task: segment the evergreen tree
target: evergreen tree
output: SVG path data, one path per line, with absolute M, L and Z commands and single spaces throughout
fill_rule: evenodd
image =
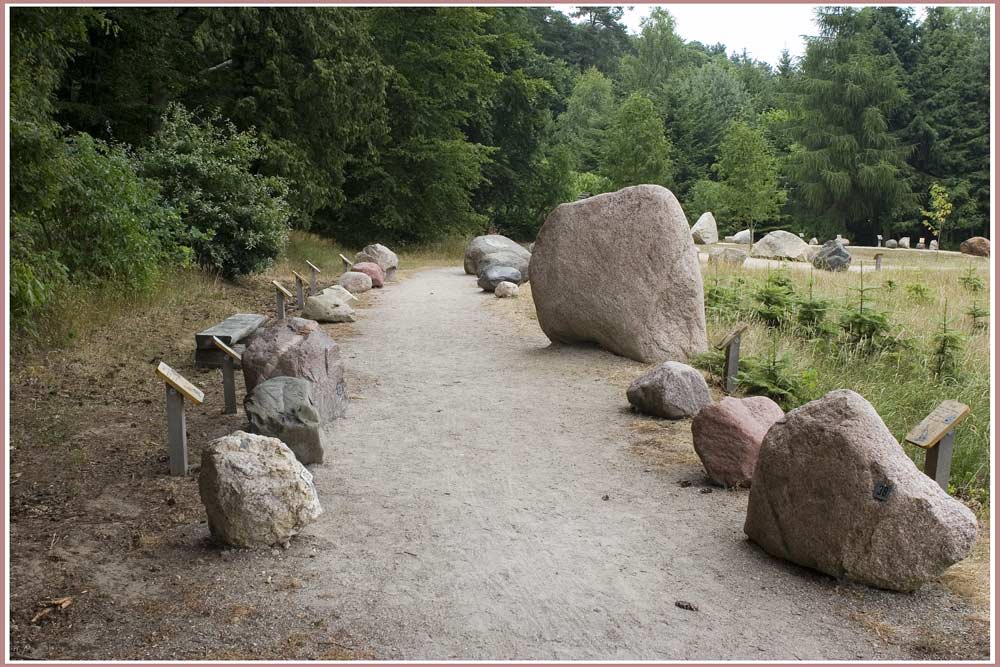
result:
M 600 173 L 610 180 L 614 188 L 643 184 L 671 185 L 672 171 L 669 142 L 665 135 L 663 125 L 651 100 L 638 93 L 633 93 L 620 107 L 608 132 Z
M 847 233 L 850 238 L 871 241 L 877 231 L 888 235 L 895 215 L 912 210 L 914 201 L 906 180 L 906 158 L 908 151 L 890 131 L 888 116 L 907 98 L 895 56 L 877 54 L 857 28 L 852 11 L 834 10 L 818 14 L 822 29 L 821 36 L 809 40 L 797 89 L 795 132 L 798 145 L 789 158 L 790 172 L 804 201 L 812 211 L 826 220 L 833 230 Z

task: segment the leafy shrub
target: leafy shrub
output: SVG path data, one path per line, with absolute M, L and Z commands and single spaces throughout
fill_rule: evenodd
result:
M 608 192 L 615 190 L 611 180 L 601 175 L 590 172 L 574 172 L 570 172 L 569 186 L 569 190 L 574 200 L 585 194 L 591 196 Z
M 127 283 L 128 290 L 143 291 L 152 286 L 162 261 L 179 258 L 172 240 L 179 222 L 176 213 L 162 205 L 155 182 L 137 176 L 133 159 L 122 147 L 106 144 L 83 133 L 51 144 L 55 153 L 47 167 L 59 175 L 56 187 L 48 189 L 46 198 L 33 208 L 16 211 L 12 216 L 11 308 L 14 319 L 23 318 L 47 305 L 68 281 L 84 285 L 111 280 Z
M 231 278 L 260 271 L 268 267 L 286 243 L 290 213 L 285 197 L 287 190 L 284 179 L 253 174 L 253 165 L 262 155 L 254 132 L 238 132 L 233 124 L 214 115 L 202 120 L 178 104 L 172 104 L 163 115 L 161 127 L 140 155 L 141 174 L 161 181 L 164 199 L 180 213 L 184 226 L 176 240 L 181 245 L 191 247 L 198 262 Z

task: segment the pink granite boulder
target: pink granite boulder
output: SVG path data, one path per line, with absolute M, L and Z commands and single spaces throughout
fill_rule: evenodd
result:
M 766 397 L 755 396 L 742 399 L 727 397 L 718 402 L 702 408 L 692 421 L 692 430 L 694 447 L 710 479 L 717 484 L 728 487 L 741 486 L 750 487 L 762 440 L 772 425 L 784 417 L 784 412 L 775 402 Z
M 385 276 L 383 270 L 379 265 L 373 262 L 360 262 L 353 265 L 350 271 L 363 273 L 369 276 L 372 282 L 372 286 L 376 288 L 380 288 L 384 286 Z

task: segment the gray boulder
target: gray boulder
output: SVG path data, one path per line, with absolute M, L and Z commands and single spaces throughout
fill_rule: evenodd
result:
M 351 322 L 355 321 L 355 313 L 352 307 L 337 293 L 330 290 L 325 290 L 319 294 L 307 297 L 302 313 L 302 318 L 329 323 Z
M 717 243 L 719 238 L 716 222 L 712 212 L 705 212 L 699 218 L 691 230 L 692 238 L 695 244 L 712 244 Z
M 819 244 L 817 237 L 813 237 L 809 240 L 808 244 L 814 246 Z
M 790 260 L 795 261 L 804 261 L 808 260 L 809 246 L 803 240 L 794 234 L 783 230 L 777 230 L 769 233 L 752 246 L 750 254 L 753 257 Z
M 295 457 L 292 451 L 279 439 L 237 431 L 233 434 L 216 439 L 203 450 L 199 476 L 199 493 L 207 513 L 209 530 L 216 541 L 241 548 L 284 544 L 322 514 L 312 475 Z
M 319 295 L 328 294 L 335 296 L 346 302 L 359 301 L 358 297 L 353 294 L 345 288 L 339 284 L 330 286 L 322 290 L 318 293 Z
M 372 277 L 364 273 L 356 271 L 346 271 L 339 278 L 339 285 L 343 287 L 350 292 L 354 294 L 362 293 L 372 289 L 373 285 Z
M 526 282 L 529 275 L 529 264 L 532 253 L 519 244 L 504 236 L 492 234 L 474 238 L 466 248 L 464 260 L 464 269 L 467 274 L 479 276 L 482 271 L 489 266 L 507 266 L 517 269 Z
M 394 280 L 399 261 L 397 254 L 382 244 L 376 243 L 367 246 L 355 256 L 355 263 L 360 263 L 369 262 L 377 264 L 383 271 L 385 280 Z
M 931 240 L 928 245 L 928 249 L 933 251 L 937 251 L 939 248 L 939 244 L 938 240 Z
M 244 405 L 251 432 L 278 438 L 292 450 L 298 461 L 305 465 L 323 462 L 324 448 L 328 435 L 316 407 L 312 393 L 312 383 L 301 378 L 280 376 L 271 378 L 257 385 L 245 398 Z
M 534 304 L 541 330 L 554 342 L 593 341 L 614 353 L 644 362 L 684 360 L 707 349 L 702 278 L 697 254 L 683 210 L 671 191 L 656 185 L 639 185 L 558 206 L 547 218 L 538 235 L 530 269 Z
M 651 415 L 673 419 L 695 416 L 704 407 L 711 403 L 711 398 L 707 384 L 702 374 L 696 369 L 683 363 L 668 361 L 652 369 L 633 381 L 627 391 L 627 400 L 641 412 Z
M 744 250 L 731 248 L 725 248 L 709 252 L 708 261 L 709 265 L 718 263 L 739 266 L 743 264 L 748 257 L 748 253 Z
M 851 255 L 843 245 L 836 239 L 825 242 L 816 253 L 811 260 L 814 267 L 818 269 L 830 271 L 843 271 L 847 270 L 851 262 Z
M 885 242 L 885 247 L 888 249 L 894 249 L 898 247 L 898 243 L 895 239 L 890 239 Z
M 910 248 L 910 237 L 901 237 L 898 241 L 898 247 L 908 249 Z
M 518 285 L 523 282 L 522 273 L 517 269 L 512 267 L 504 266 L 490 265 L 483 269 L 479 274 L 477 283 L 480 288 L 489 292 L 493 292 L 498 284 L 502 282 L 509 282 Z
M 502 281 L 496 285 L 494 292 L 496 297 L 501 298 L 517 297 L 519 293 L 519 288 L 517 284 L 512 282 Z
M 242 356 L 242 367 L 247 393 L 251 392 L 260 383 L 273 377 L 285 376 L 302 378 L 313 383 L 313 398 L 321 420 L 341 417 L 345 414 L 348 402 L 343 365 L 338 344 L 322 330 L 317 322 L 297 317 L 290 317 L 283 320 L 272 320 L 257 330 Z
M 836 577 L 845 577 L 868 585 L 900 591 L 914 590 L 969 554 L 978 534 L 976 517 L 965 505 L 953 499 L 914 465 L 867 400 L 850 390 L 838 390 L 792 411 L 770 428 L 762 443 L 754 472 L 744 532 L 768 553 Z
M 735 233 L 737 234 L 725 237 L 726 242 L 751 245 L 751 234 L 749 229 Z

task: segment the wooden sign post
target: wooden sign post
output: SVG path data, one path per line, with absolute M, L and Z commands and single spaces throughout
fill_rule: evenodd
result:
M 882 263 L 883 253 L 878 253 L 874 255 L 875 263 L 875 271 L 881 271 L 881 267 Z
M 740 345 L 742 333 L 748 328 L 748 324 L 743 323 L 738 325 L 719 342 L 716 346 L 717 349 L 725 349 L 725 390 L 727 394 L 734 393 L 736 386 L 736 376 L 738 372 Z
M 296 285 L 296 307 L 300 310 L 304 308 L 305 302 L 305 298 L 304 294 L 305 288 L 305 278 L 293 270 L 292 272 L 294 276 Z
M 184 411 L 184 399 L 186 398 L 200 405 L 204 400 L 204 393 L 170 367 L 161 361 L 156 369 L 156 374 L 165 381 L 166 400 L 167 438 L 170 473 L 174 475 L 185 475 L 187 471 L 186 425 Z
M 346 258 L 343 254 L 338 254 L 344 265 L 344 270 L 349 271 L 353 268 L 354 264 L 350 259 Z
M 883 236 L 879 233 L 877 236 L 877 247 L 882 247 Z
M 273 279 L 272 283 L 276 291 L 276 319 L 281 320 L 285 319 L 285 298 L 292 298 L 293 295 L 277 281 Z
M 966 405 L 953 400 L 945 400 L 906 435 L 907 442 L 927 450 L 925 459 L 924 472 L 938 483 L 941 488 L 947 491 L 954 444 L 955 429 L 970 413 L 970 408 Z
M 317 295 L 316 280 L 316 275 L 323 272 L 315 265 L 307 260 L 306 262 L 310 269 L 310 295 Z
M 224 353 L 222 369 L 223 371 L 223 385 L 225 405 L 224 414 L 237 414 L 237 409 L 235 383 L 235 363 L 241 363 L 241 355 L 236 351 L 227 345 L 217 337 L 213 336 L 213 343 L 215 347 Z

